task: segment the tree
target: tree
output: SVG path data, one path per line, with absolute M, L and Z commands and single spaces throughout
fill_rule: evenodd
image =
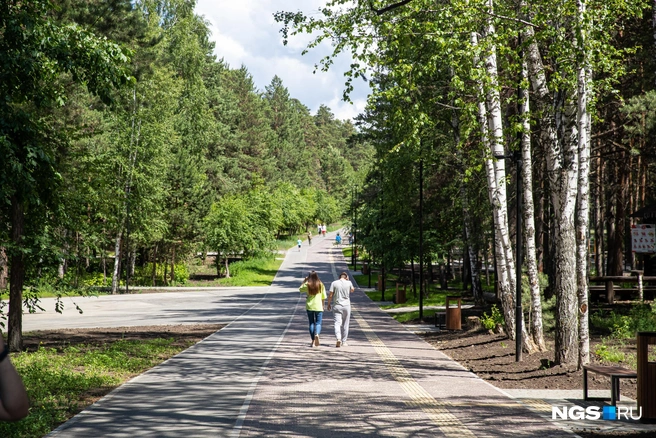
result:
M 65 103 L 66 93 L 59 79 L 68 73 L 76 82 L 85 84 L 90 91 L 109 101 L 113 88 L 129 81 L 125 65 L 127 53 L 116 44 L 99 38 L 75 25 L 60 25 L 46 14 L 52 5 L 47 1 L 34 0 L 17 2 L 4 2 L 0 8 L 0 19 L 3 35 L 0 45 L 0 91 L 5 97 L 0 105 L 0 152 L 4 158 L 1 169 L 0 195 L 4 200 L 3 204 L 12 206 L 5 213 L 11 224 L 11 243 L 6 246 L 10 253 L 11 279 L 9 322 L 9 346 L 12 351 L 20 350 L 22 342 L 22 293 L 26 264 L 30 262 L 30 251 L 25 238 L 25 221 L 39 205 L 49 205 L 48 194 L 57 184 L 59 177 L 56 170 L 55 154 L 56 148 L 65 144 L 49 127 L 48 110 Z

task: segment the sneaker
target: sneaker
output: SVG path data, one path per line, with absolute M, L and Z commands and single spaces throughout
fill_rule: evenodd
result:
M 319 335 L 315 335 L 314 344 L 314 345 L 318 347 L 320 344 Z
M 344 347 L 348 346 L 347 342 L 345 341 L 340 344 Z
M 341 347 L 342 344 L 340 340 L 337 340 L 336 343 L 336 348 L 337 348 Z

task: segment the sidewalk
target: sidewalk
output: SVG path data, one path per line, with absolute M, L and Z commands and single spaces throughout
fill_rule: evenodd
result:
M 297 289 L 308 270 L 315 270 L 327 286 L 347 267 L 338 248 L 333 248 L 330 233 L 324 239 L 313 241 L 312 247 L 289 251 L 273 284 L 259 301 L 224 328 L 193 347 L 124 385 L 52 433 L 51 437 L 225 437 L 258 437 L 281 436 L 306 437 L 360 437 L 364 436 L 415 437 L 572 437 L 559 423 L 544 418 L 538 409 L 531 409 L 476 376 L 405 328 L 380 309 L 359 290 L 352 295 L 351 333 L 347 347 L 335 348 L 331 312 L 325 312 L 320 347 L 310 347 L 304 300 Z

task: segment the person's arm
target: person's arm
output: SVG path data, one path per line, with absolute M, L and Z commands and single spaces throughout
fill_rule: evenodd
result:
M 303 282 L 301 286 L 299 288 L 299 292 L 303 293 L 307 293 L 308 289 L 307 281 L 307 277 Z
M 331 309 L 331 303 L 334 293 L 334 291 L 332 290 L 330 290 L 327 301 L 327 310 L 330 311 Z
M 14 367 L 9 358 L 5 353 L 0 353 L 4 357 L 0 362 L 0 420 L 11 421 L 16 421 L 21 419 L 28 415 L 29 409 L 29 403 L 25 387 L 21 378 Z M 0 352 L 6 352 L 6 343 L 0 334 Z

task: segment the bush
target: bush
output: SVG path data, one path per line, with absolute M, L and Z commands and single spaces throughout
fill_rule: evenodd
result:
M 609 346 L 604 342 L 596 347 L 594 353 L 598 356 L 601 361 L 606 362 L 617 363 L 625 361 L 625 354 L 617 349 L 619 348 L 613 346 Z
M 146 263 L 144 267 L 135 267 L 135 275 L 130 280 L 131 284 L 138 286 L 153 286 L 152 277 L 153 263 Z M 175 282 L 178 284 L 185 284 L 189 279 L 189 271 L 185 263 L 179 263 L 174 266 L 175 272 Z M 155 278 L 156 284 L 161 283 L 161 279 L 164 274 L 165 266 L 162 264 L 158 264 L 156 268 Z M 167 270 L 167 276 L 170 280 L 170 264 Z
M 634 337 L 637 331 L 656 331 L 656 313 L 649 304 L 640 304 L 634 306 L 629 310 L 628 315 L 624 315 L 615 311 L 611 311 L 607 313 L 602 311 L 595 314 L 590 317 L 590 324 L 597 329 L 601 330 L 615 339 L 625 339 Z
M 482 326 L 486 329 L 491 330 L 495 329 L 499 325 L 505 325 L 505 320 L 502 314 L 496 305 L 491 306 L 491 313 L 489 316 L 485 311 L 481 319 Z

